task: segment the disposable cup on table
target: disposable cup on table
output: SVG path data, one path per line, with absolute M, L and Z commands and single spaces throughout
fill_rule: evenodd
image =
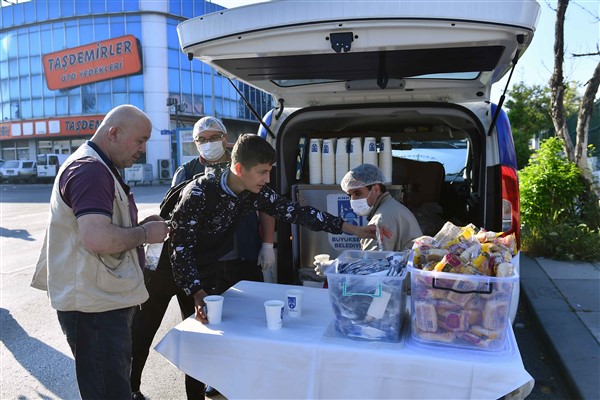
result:
M 286 306 L 289 317 L 300 317 L 302 314 L 303 291 L 299 289 L 291 289 L 286 291 Z
M 267 325 L 268 329 L 273 330 L 277 330 L 282 328 L 283 324 L 284 302 L 280 300 L 269 300 L 264 303 L 266 315 Z
M 223 307 L 224 297 L 219 295 L 210 295 L 203 298 L 206 305 L 207 315 L 209 325 L 210 324 L 219 324 L 222 320 L 222 311 Z

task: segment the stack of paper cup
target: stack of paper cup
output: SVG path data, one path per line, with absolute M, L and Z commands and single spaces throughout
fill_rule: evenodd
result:
M 355 137 L 351 139 L 349 150 L 349 168 L 350 170 L 362 164 L 363 163 L 363 159 L 361 141 L 361 137 Z
M 338 138 L 337 143 L 335 157 L 335 169 L 336 183 L 340 184 L 344 176 L 348 171 L 349 164 L 348 151 L 348 138 Z
M 377 153 L 376 139 L 373 137 L 366 137 L 364 142 L 363 153 L 363 163 L 378 166 Z
M 309 147 L 309 184 L 321 184 L 322 180 L 321 171 L 321 155 L 322 157 L 321 148 L 321 139 L 315 138 L 310 140 Z
M 379 166 L 383 173 L 387 181 L 383 183 L 391 183 L 392 181 L 393 160 L 392 156 L 391 139 L 390 137 L 382 137 L 381 140 L 379 158 Z
M 322 160 L 322 184 L 335 184 L 335 164 L 334 145 L 332 139 L 324 139 L 323 141 L 321 158 Z

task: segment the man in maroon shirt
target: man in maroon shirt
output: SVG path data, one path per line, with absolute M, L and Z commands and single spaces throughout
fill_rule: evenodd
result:
M 144 302 L 149 297 L 143 282 L 144 243 L 159 243 L 165 240 L 169 230 L 165 221 L 158 215 L 151 216 L 138 223 L 137 208 L 129 187 L 123 181 L 117 169 L 131 166 L 145 151 L 146 142 L 150 137 L 152 125 L 145 113 L 130 104 L 114 108 L 106 115 L 94 136 L 71 155 L 59 172 L 54 184 L 50 205 L 50 220 L 32 286 L 48 290 L 52 307 L 57 310 L 59 322 L 74 356 L 78 386 L 82 399 L 131 399 L 129 372 L 131 365 L 131 324 L 135 306 Z

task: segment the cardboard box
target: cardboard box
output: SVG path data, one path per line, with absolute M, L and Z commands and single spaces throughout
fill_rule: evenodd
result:
M 406 274 L 406 268 L 402 268 L 397 276 L 386 276 L 384 271 L 381 275 L 360 275 L 340 272 L 345 263 L 370 260 L 374 262 L 382 261 L 398 254 L 393 252 L 361 251 L 350 250 L 342 253 L 326 271 L 330 300 L 334 316 L 334 325 L 337 331 L 349 338 L 393 342 L 398 342 L 406 306 L 405 280 Z

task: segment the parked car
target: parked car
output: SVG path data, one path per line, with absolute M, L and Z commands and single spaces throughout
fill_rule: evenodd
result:
M 179 42 L 184 53 L 212 66 L 220 73 L 273 94 L 278 107 L 267 114 L 258 133 L 271 142 L 277 153 L 275 185 L 279 193 L 304 201 L 298 194 L 309 181 L 298 145 L 312 138 L 375 137 L 378 141 L 390 136 L 394 155 L 391 183 L 413 195 L 411 207 L 416 214 L 425 205 L 439 215 L 439 223 L 451 221 L 458 225 L 472 224 L 492 231 L 514 233 L 518 243 L 520 233 L 519 194 L 516 159 L 510 124 L 505 113 L 490 101 L 491 86 L 511 70 L 533 39 L 540 8 L 535 0 L 500 2 L 494 0 L 461 2 L 417 1 L 378 2 L 341 0 L 332 7 L 330 2 L 274 1 L 221 11 L 185 21 L 178 25 Z M 284 224 L 278 224 L 278 278 L 281 283 L 297 281 L 298 268 L 309 266 L 317 248 L 309 248 L 307 239 L 312 233 Z M 515 317 L 519 291 L 518 285 L 513 292 L 511 319 Z M 340 187 L 330 186 L 325 203 L 329 210 L 329 196 Z M 435 155 L 442 165 L 423 161 Z M 321 235 L 318 242 L 327 244 L 327 239 Z M 514 260 L 518 270 L 519 255 Z
M 0 175 L 3 181 L 16 182 L 28 182 L 32 183 L 35 182 L 37 174 L 36 160 L 9 160 L 4 163 L 0 169 Z

